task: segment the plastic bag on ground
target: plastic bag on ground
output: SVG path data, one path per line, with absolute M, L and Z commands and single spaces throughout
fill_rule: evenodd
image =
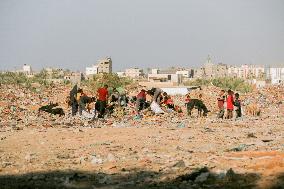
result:
M 164 112 L 158 104 L 154 101 L 153 101 L 150 106 L 151 110 L 156 114 L 164 113 Z
M 87 118 L 91 119 L 96 115 L 83 110 L 82 112 L 82 116 L 85 118 Z

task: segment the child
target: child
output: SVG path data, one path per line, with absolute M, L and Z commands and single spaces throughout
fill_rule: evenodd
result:
M 241 101 L 239 99 L 239 95 L 237 92 L 235 95 L 234 107 L 235 105 L 236 109 L 235 111 L 236 113 L 236 118 L 238 118 L 242 116 L 241 109 Z
M 227 105 L 227 119 L 231 119 L 233 118 L 234 102 L 233 93 L 234 95 L 233 91 L 229 90 L 228 90 Z
M 224 107 L 224 104 L 226 99 L 225 92 L 224 90 L 221 90 L 218 99 L 217 97 L 218 104 L 219 112 L 217 117 L 220 118 L 222 118 L 223 120 L 225 111 Z
M 189 111 L 188 111 L 189 109 L 188 105 L 191 99 L 190 96 L 190 94 L 187 94 L 185 100 L 185 106 L 187 110 L 187 111 L 189 115 Z
M 136 98 L 137 99 L 136 102 L 136 111 L 138 115 L 140 111 L 144 109 L 145 109 L 146 97 L 146 92 L 143 88 L 138 94 Z

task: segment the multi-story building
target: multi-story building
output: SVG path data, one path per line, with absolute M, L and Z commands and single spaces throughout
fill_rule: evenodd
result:
M 120 77 L 126 77 L 125 72 L 120 71 L 118 72 L 115 73 Z
M 22 68 L 22 72 L 27 74 L 31 74 L 32 73 L 32 69 L 30 65 L 24 64 Z
M 143 70 L 138 68 L 128 68 L 130 69 L 126 69 L 125 72 L 125 76 L 128 77 L 134 78 L 138 78 L 142 76 L 143 76 Z
M 148 76 L 148 81 L 151 82 L 169 82 L 177 84 L 182 83 L 182 76 L 181 74 L 171 73 L 163 73 L 165 72 L 160 73 L 159 69 L 152 69 L 152 73 L 149 73 Z
M 100 60 L 97 65 L 98 67 L 98 73 L 112 73 L 112 62 L 111 58 L 107 57 L 107 58 Z
M 107 58 L 97 61 L 99 62 L 95 65 L 90 66 L 92 67 L 86 67 L 85 75 L 86 74 L 88 76 L 97 74 L 102 73 L 112 73 L 112 62 L 111 58 L 107 57 Z
M 88 76 L 98 74 L 98 66 L 97 65 L 93 65 L 90 67 L 86 67 L 86 75 Z
M 197 78 L 205 78 L 209 79 L 219 77 L 226 77 L 228 73 L 228 67 L 227 65 L 222 63 L 214 64 L 211 59 L 209 55 L 208 55 L 207 59 L 203 67 L 199 68 L 194 71 L 194 77 Z
M 228 76 L 240 78 L 247 79 L 260 78 L 264 78 L 265 72 L 265 68 L 264 66 L 252 65 L 248 65 L 244 64 L 246 65 L 241 65 L 240 67 L 234 66 L 229 67 L 228 72 Z
M 267 80 L 268 78 L 271 82 L 271 84 L 279 84 L 284 83 L 284 67 L 271 67 L 266 70 L 266 74 Z
M 191 71 L 189 70 L 179 70 L 175 72 L 177 73 L 175 74 L 181 75 L 185 78 L 190 78 L 191 76 Z
M 75 84 L 76 83 L 80 83 L 84 78 L 83 74 L 80 72 L 73 72 L 69 74 L 65 76 L 64 75 L 64 80 L 70 81 L 70 82 Z

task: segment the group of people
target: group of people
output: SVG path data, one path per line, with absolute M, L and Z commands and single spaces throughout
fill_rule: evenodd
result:
M 148 108 L 152 108 L 152 104 L 161 109 L 161 111 L 168 112 L 183 112 L 180 106 L 174 104 L 172 97 L 161 89 L 159 88 L 153 88 L 149 90 L 141 89 L 136 96 L 131 97 L 127 97 L 125 91 L 121 88 L 113 88 L 110 92 L 110 88 L 106 85 L 98 89 L 95 97 L 88 97 L 81 88 L 79 89 L 76 84 L 70 92 L 69 104 L 72 108 L 72 116 L 75 116 L 78 112 L 81 116 L 83 111 L 89 112 L 93 110 L 98 118 L 104 118 L 106 113 L 107 112 L 112 113 L 116 107 L 126 107 L 130 101 L 134 105 L 135 109 L 136 115 L 141 115 L 141 111 L 142 111 Z M 233 111 L 235 110 L 237 118 L 242 116 L 241 109 L 241 104 L 238 93 L 234 94 L 234 92 L 229 89 L 227 93 L 223 90 L 221 90 L 218 99 L 217 99 L 219 111 L 217 116 L 220 118 L 225 118 L 229 119 L 233 118 Z M 187 110 L 187 114 L 191 116 L 191 112 L 194 108 L 198 109 L 198 116 L 206 116 L 209 111 L 206 106 L 202 100 L 202 95 L 200 95 L 198 99 L 191 99 L 189 93 L 185 99 L 185 106 Z M 91 103 L 95 103 L 94 108 L 89 107 Z M 149 101 L 147 101 L 147 95 L 151 97 Z M 227 110 L 227 113 L 225 117 L 225 110 Z
M 218 118 L 222 118 L 231 119 L 233 118 L 233 112 L 235 109 L 236 117 L 237 118 L 243 117 L 242 116 L 242 111 L 241 106 L 240 95 L 237 93 L 233 94 L 235 93 L 231 90 L 228 90 L 226 95 L 226 93 L 225 90 L 221 90 L 219 95 L 217 99 L 218 103 L 219 112 L 218 114 Z M 225 108 L 227 111 L 226 117 L 225 114 Z
M 104 86 L 99 88 L 97 91 L 96 96 L 92 97 L 87 96 L 83 91 L 83 90 L 79 88 L 76 84 L 70 92 L 69 101 L 69 105 L 71 106 L 72 110 L 72 116 L 75 116 L 78 112 L 81 116 L 84 110 L 85 111 L 90 113 L 93 109 L 93 113 L 99 118 L 104 118 L 105 114 L 106 114 L 106 110 L 112 111 L 114 108 L 114 104 L 116 103 L 120 106 L 126 106 L 127 102 L 126 101 L 126 95 L 125 91 L 121 88 L 113 88 L 110 95 L 108 84 L 107 86 L 106 83 Z M 93 102 L 95 104 L 94 109 L 90 106 Z

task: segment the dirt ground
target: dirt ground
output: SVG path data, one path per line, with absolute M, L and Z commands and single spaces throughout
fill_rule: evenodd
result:
M 171 125 L 167 123 L 153 123 L 146 126 L 139 123 L 120 127 L 106 126 L 99 128 L 92 128 L 81 126 L 64 126 L 16 129 L 5 127 L 0 128 L 0 188 L 284 188 L 284 117 L 275 117 L 273 118 L 254 118 L 235 121 L 207 119 L 194 119 L 184 125 Z

